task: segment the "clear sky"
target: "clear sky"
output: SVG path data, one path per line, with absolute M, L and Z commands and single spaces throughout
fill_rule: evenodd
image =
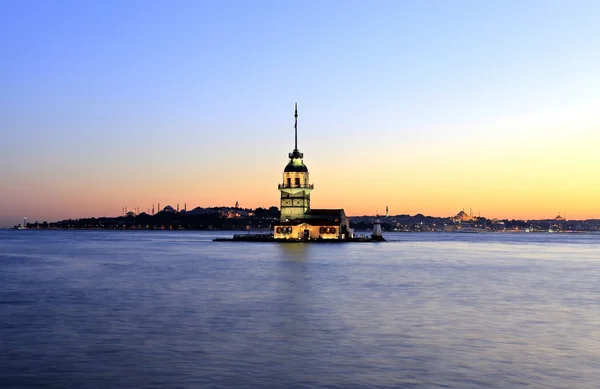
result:
M 373 214 L 389 205 L 391 214 L 453 215 L 464 208 L 491 218 L 549 218 L 566 211 L 568 218 L 600 218 L 600 2 L 596 1 L 221 1 L 4 1 L 0 5 L 0 226 L 11 226 L 23 220 L 53 221 L 71 218 L 120 215 L 123 205 L 148 210 L 154 204 L 200 206 L 232 205 L 237 201 L 244 207 L 279 205 L 277 186 L 293 144 L 293 105 L 299 103 L 299 146 L 315 187 L 311 200 L 314 208 L 344 207 L 349 215 Z

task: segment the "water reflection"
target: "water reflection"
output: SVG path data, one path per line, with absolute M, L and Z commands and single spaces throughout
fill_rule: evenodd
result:
M 312 244 L 298 243 L 280 243 L 276 245 L 278 250 L 281 258 L 288 260 L 295 261 L 304 261 L 308 259 L 313 245 Z
M 32 234 L 4 239 L 0 251 L 0 346 L 8 352 L 0 355 L 1 384 L 8 387 L 33 387 L 42 381 L 47 387 L 262 388 L 444 388 L 595 388 L 600 380 L 600 353 L 598 287 L 600 277 L 597 244 L 572 240 L 580 237 L 535 238 L 486 236 L 458 237 L 430 234 L 389 236 L 396 243 L 376 245 L 251 244 L 215 244 L 204 238 L 172 232 L 146 234 L 138 242 L 136 234 L 55 234 L 46 231 L 39 240 Z

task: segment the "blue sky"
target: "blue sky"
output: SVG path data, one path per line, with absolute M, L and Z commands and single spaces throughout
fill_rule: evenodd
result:
M 157 176 L 205 182 L 202 191 L 214 191 L 213 199 L 228 189 L 219 183 L 240 170 L 251 176 L 255 170 L 277 182 L 286 154 L 293 144 L 293 105 L 297 100 L 300 110 L 300 149 L 306 153 L 308 167 L 328 169 L 332 158 L 353 164 L 406 155 L 420 160 L 432 155 L 412 155 L 410 150 L 445 149 L 476 146 L 491 152 L 524 152 L 510 147 L 510 136 L 501 141 L 491 134 L 506 118 L 525 117 L 536 123 L 557 116 L 590 114 L 586 125 L 594 126 L 593 108 L 600 102 L 600 29 L 597 22 L 600 3 L 592 1 L 312 1 L 298 2 L 234 1 L 3 1 L 0 19 L 0 127 L 4 140 L 0 145 L 2 196 L 11 200 L 0 206 L 0 225 L 10 223 L 27 210 L 48 218 L 90 216 L 145 197 L 137 191 L 146 191 Z M 125 188 L 122 199 L 115 192 L 89 197 L 91 203 L 110 198 L 109 208 L 77 208 L 79 212 L 66 211 L 74 191 L 83 198 L 108 186 Z M 548 135 L 545 128 L 533 125 L 528 144 Z M 197 190 L 186 194 L 192 204 L 209 206 Z M 44 200 L 57 205 L 55 214 L 32 205 Z M 580 137 L 562 145 L 574 149 L 588 138 Z M 522 133 L 517 126 L 501 130 L 516 136 Z M 275 190 L 264 206 L 277 202 Z M 70 195 L 56 186 L 71 187 Z M 258 207 L 259 198 L 246 202 Z M 455 174 L 469 174 L 458 166 Z M 432 157 L 447 158 L 440 152 Z

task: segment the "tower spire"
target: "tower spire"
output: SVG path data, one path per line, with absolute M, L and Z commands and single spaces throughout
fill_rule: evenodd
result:
M 293 151 L 294 152 L 289 153 L 289 158 L 292 159 L 299 159 L 303 158 L 303 153 L 299 152 L 297 142 L 298 138 L 297 129 L 297 120 L 298 116 L 297 103 L 295 103 L 295 114 L 294 112 L 295 123 L 294 127 L 295 131 L 295 147 Z
M 295 103 L 295 115 L 294 113 L 295 121 L 295 147 L 294 151 L 296 151 L 298 150 L 297 143 L 297 122 L 298 114 L 297 107 L 297 103 Z

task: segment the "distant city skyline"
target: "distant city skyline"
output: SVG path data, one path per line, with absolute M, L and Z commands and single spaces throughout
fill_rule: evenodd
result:
M 294 141 L 293 103 L 298 102 L 298 142 L 315 188 L 310 202 L 316 208 L 344 207 L 349 216 L 382 213 L 388 204 L 390 214 L 450 216 L 467 207 L 490 218 L 542 219 L 566 212 L 569 219 L 600 218 L 599 144 L 600 102 L 600 27 L 595 19 L 600 12 L 600 3 L 592 1 L 555 2 L 547 1 L 365 2 L 343 1 L 288 3 L 283 2 L 113 1 L 98 2 L 53 1 L 4 3 L 0 33 L 0 92 L 2 141 L 0 147 L 0 227 L 11 227 L 27 217 L 30 222 L 118 215 L 126 204 L 146 210 L 156 203 L 208 207 L 238 203 L 249 208 L 279 205 L 277 185 Z

